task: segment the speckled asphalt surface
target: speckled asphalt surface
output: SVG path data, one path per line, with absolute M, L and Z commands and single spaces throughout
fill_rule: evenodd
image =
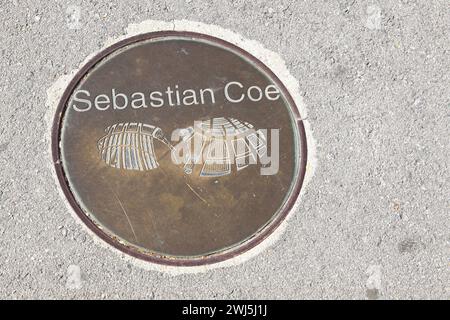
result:
M 143 298 L 147 299 L 176 298 L 302 298 L 397 299 L 406 298 L 449 299 L 449 134 L 450 60 L 449 49 L 450 5 L 448 1 L 316 1 L 101 1 L 37 1 L 3 0 L 1 5 L 0 58 L 0 298 Z M 61 76 L 76 68 L 89 55 L 102 47 L 107 39 L 122 36 L 127 25 L 149 19 L 164 20 L 187 19 L 217 25 L 259 42 L 282 57 L 293 75 L 298 79 L 317 146 L 316 171 L 282 237 L 271 247 L 245 263 L 202 273 L 171 276 L 161 272 L 145 270 L 119 257 L 103 246 L 99 246 L 72 217 L 59 194 L 47 161 L 46 90 Z

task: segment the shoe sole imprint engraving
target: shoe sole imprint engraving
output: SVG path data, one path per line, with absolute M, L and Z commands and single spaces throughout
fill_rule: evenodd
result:
M 171 147 L 160 128 L 151 125 L 140 123 L 118 123 L 105 128 L 106 135 L 100 138 L 97 143 L 97 147 L 101 158 L 105 163 L 112 167 L 119 169 L 145 171 L 154 169 L 159 166 L 154 149 L 154 139 L 158 140 Z
M 197 154 L 191 152 L 187 157 L 183 169 L 185 174 L 191 174 L 200 157 L 203 162 L 199 175 L 203 177 L 218 177 L 232 174 L 232 164 L 236 164 L 236 170 L 239 171 L 245 168 L 251 163 L 256 163 L 257 156 L 262 156 L 267 150 L 266 137 L 262 131 L 256 131 L 250 123 L 232 118 L 225 118 L 221 117 L 197 122 L 195 126 L 184 129 L 181 143 L 189 145 L 196 139 L 202 142 Z M 167 139 L 161 129 L 155 126 L 141 123 L 130 123 L 113 124 L 105 129 L 106 135 L 100 138 L 97 143 L 100 158 L 109 166 L 119 169 L 146 171 L 155 169 L 159 166 L 154 148 L 155 139 L 166 145 L 171 150 L 175 149 Z
M 257 158 L 257 154 L 261 156 L 267 150 L 266 143 L 266 138 L 263 132 L 259 130 L 255 131 L 254 127 L 250 123 L 232 118 L 220 117 L 202 121 L 193 127 L 185 129 L 186 134 L 183 138 L 183 143 L 189 144 L 193 140 L 198 139 L 202 142 L 201 147 L 198 153 L 191 154 L 184 166 L 184 172 L 187 174 L 192 174 L 195 164 L 197 164 L 200 156 L 205 159 L 199 175 L 202 177 L 219 177 L 231 174 L 232 164 L 236 164 L 236 170 L 239 171 L 245 168 L 251 163 L 256 163 Z

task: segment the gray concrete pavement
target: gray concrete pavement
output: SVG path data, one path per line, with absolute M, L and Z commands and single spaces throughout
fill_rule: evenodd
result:
M 0 223 L 0 298 L 303 298 L 398 299 L 402 298 L 449 299 L 449 268 L 449 133 L 450 62 L 449 47 L 450 5 L 448 1 L 195 1 L 42 1 L 2 0 L 0 7 Z M 72 217 L 55 187 L 47 156 L 46 90 L 61 76 L 77 68 L 88 55 L 102 47 L 108 39 L 123 35 L 126 26 L 148 19 L 164 20 L 187 19 L 221 26 L 258 42 L 281 55 L 293 75 L 298 79 L 317 146 L 317 168 L 297 210 L 279 241 L 252 259 L 239 265 L 196 274 L 173 276 L 143 269 L 122 259 L 103 246 L 98 245 Z

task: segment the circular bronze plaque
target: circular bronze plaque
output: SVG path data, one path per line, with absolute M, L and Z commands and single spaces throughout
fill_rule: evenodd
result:
M 103 51 L 85 65 L 66 89 L 54 121 L 53 136 L 53 157 L 58 177 L 66 196 L 74 209 L 87 226 L 111 245 L 135 257 L 158 263 L 176 265 L 198 265 L 220 261 L 234 256 L 258 244 L 278 226 L 292 207 L 300 191 L 306 165 L 306 145 L 304 129 L 293 100 L 279 79 L 262 63 L 245 51 L 225 41 L 201 34 L 182 32 L 158 32 L 141 35 L 124 40 Z

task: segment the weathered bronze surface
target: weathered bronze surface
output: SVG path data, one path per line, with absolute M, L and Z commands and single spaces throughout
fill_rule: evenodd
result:
M 76 211 L 89 227 L 112 245 L 137 257 L 160 263 L 192 265 L 219 261 L 235 255 L 255 245 L 279 224 L 297 197 L 303 179 L 306 156 L 306 148 L 303 129 L 292 100 L 280 81 L 257 60 L 234 46 L 207 36 L 185 33 L 167 32 L 146 35 L 119 43 L 99 55 L 83 68 L 67 90 L 55 119 L 53 149 L 57 172 L 67 197 Z M 217 128 L 219 135 L 227 130 L 232 134 L 244 134 L 249 129 L 279 129 L 279 169 L 275 175 L 261 175 L 261 163 L 244 166 L 238 170 L 235 164 L 228 165 L 227 160 L 210 166 L 174 164 L 171 154 L 177 142 L 170 141 L 174 129 L 192 128 L 184 131 L 186 137 L 193 133 L 194 121 L 203 121 L 198 125 Z M 251 99 L 247 97 L 247 87 L 256 86 L 263 90 L 272 84 L 280 90 L 280 99 Z M 244 86 L 229 86 L 232 101 L 224 96 L 224 86 L 230 82 L 238 82 Z M 214 135 L 204 139 L 204 145 L 215 140 Z M 269 87 L 269 98 L 276 96 L 273 87 Z M 231 158 L 232 147 L 224 145 L 225 150 Z M 242 92 L 245 96 L 241 102 L 235 102 Z M 257 89 L 252 89 L 252 97 L 259 96 Z M 270 133 L 266 136 L 270 154 Z M 79 93 L 75 101 L 75 92 Z

